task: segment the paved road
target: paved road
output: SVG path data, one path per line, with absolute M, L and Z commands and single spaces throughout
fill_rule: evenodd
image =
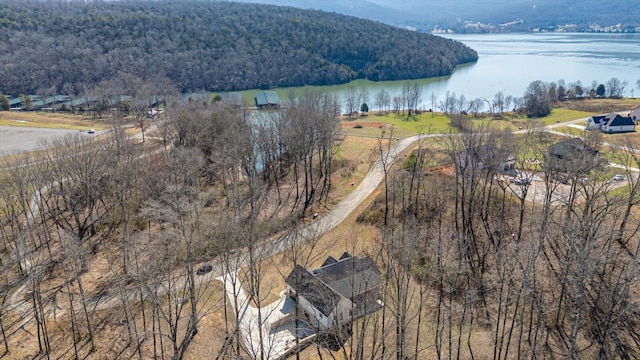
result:
M 380 157 L 373 165 L 368 173 L 359 185 L 344 199 L 326 215 L 295 233 L 288 234 L 273 240 L 256 249 L 255 253 L 258 254 L 258 259 L 264 259 L 280 253 L 293 246 L 313 237 L 317 237 L 339 225 L 348 216 L 366 199 L 372 194 L 384 179 L 384 172 L 383 163 Z M 247 253 L 240 253 L 232 257 L 233 268 L 225 267 L 222 262 L 215 263 L 213 271 L 206 275 L 197 277 L 197 282 L 201 284 L 234 272 L 247 265 L 248 259 Z M 392 163 L 398 155 L 420 139 L 447 136 L 444 134 L 432 134 L 408 137 L 399 141 L 383 156 L 387 163 Z M 122 305 L 117 294 L 106 294 L 91 300 L 90 308 L 96 310 L 103 310 Z M 550 125 L 542 129 L 563 136 L 572 136 L 567 134 L 556 132 L 550 129 L 586 121 L 587 117 L 566 122 Z M 13 307 L 17 306 L 16 302 L 23 298 L 27 290 L 25 285 L 14 293 L 10 300 Z M 183 276 L 171 287 L 174 289 L 183 288 L 185 280 Z M 138 291 L 131 291 L 127 297 L 131 299 L 139 299 Z M 520 130 L 514 133 L 524 134 L 529 130 Z M 245 311 L 253 311 L 246 306 Z
M 291 247 L 310 238 L 319 236 L 337 226 L 366 199 L 370 196 L 384 179 L 383 163 L 380 157 L 373 165 L 366 176 L 356 188 L 344 199 L 326 215 L 295 233 L 286 234 L 267 243 L 256 249 L 255 253 L 262 259 L 270 257 L 282 252 Z M 443 134 L 431 134 L 414 136 L 400 140 L 383 155 L 387 163 L 393 162 L 396 156 L 420 139 L 447 136 Z M 214 265 L 214 270 L 206 276 L 198 278 L 199 282 L 207 281 L 221 276 L 225 273 L 244 267 L 248 262 L 248 257 L 246 253 L 242 253 L 235 256 L 233 261 L 235 269 L 225 269 L 220 261 Z M 94 300 L 93 308 L 99 310 L 105 310 L 122 304 L 116 294 L 106 294 Z M 551 125 L 543 128 L 546 132 L 553 128 L 586 121 L 587 117 L 566 122 Z M 27 290 L 27 286 L 23 285 L 11 296 L 11 302 L 18 302 Z M 139 293 L 133 291 L 127 296 L 131 299 L 138 299 Z M 183 276 L 179 285 L 173 288 L 183 287 L 185 280 Z M 31 204 L 37 210 L 37 197 L 33 197 L 36 204 Z M 526 133 L 528 130 L 520 130 L 515 133 Z M 140 133 L 133 137 L 138 139 Z M 567 136 L 567 134 L 559 133 L 558 134 Z

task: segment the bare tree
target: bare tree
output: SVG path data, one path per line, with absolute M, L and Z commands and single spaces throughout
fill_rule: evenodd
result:
M 464 115 L 467 115 L 468 112 L 470 107 L 470 103 L 463 94 L 458 99 L 455 104 L 455 109 L 456 113 Z
M 382 89 L 375 95 L 375 104 L 378 109 L 379 113 L 383 113 L 387 110 L 390 97 L 389 93 L 386 90 Z
M 382 128 L 380 137 L 378 138 L 377 151 L 379 155 L 378 161 L 381 163 L 384 175 L 384 186 L 385 190 L 384 203 L 384 225 L 386 226 L 388 222 L 390 206 L 389 189 L 389 172 L 392 165 L 393 155 L 391 152 L 393 135 L 393 126 L 387 134 L 387 130 Z
M 455 93 L 450 93 L 448 90 L 443 100 L 439 100 L 438 103 L 438 108 L 441 112 L 445 114 L 445 115 L 453 113 L 455 108 L 455 103 L 457 102 L 457 98 Z
M 493 100 L 492 105 L 493 109 L 500 114 L 502 114 L 508 106 L 506 103 L 506 99 L 504 94 L 501 90 L 500 92 L 496 93 Z
M 147 285 L 148 294 L 157 304 L 166 303 L 166 307 L 160 306 L 155 308 L 161 331 L 167 331 L 164 335 L 171 341 L 172 359 L 182 359 L 198 330 L 198 325 L 203 313 L 203 297 L 206 287 L 197 285 L 194 267 L 197 261 L 198 248 L 203 245 L 202 202 L 199 198 L 199 179 L 205 164 L 204 159 L 199 150 L 177 149 L 172 155 L 168 168 L 168 172 L 164 191 L 157 197 L 149 201 L 143 213 L 148 217 L 167 225 L 157 246 L 159 254 L 163 260 L 153 269 L 154 273 L 149 278 L 155 280 Z M 174 274 L 173 265 L 183 270 Z M 161 300 L 166 296 L 166 301 Z
M 312 264 L 320 259 L 320 256 L 324 251 L 318 247 L 320 236 L 316 233 L 323 233 L 322 229 L 318 226 L 306 227 L 302 227 L 303 224 L 299 224 L 288 232 L 282 239 L 279 246 L 284 248 L 282 260 L 284 264 L 276 264 L 278 269 L 291 269 L 297 266 L 307 268 Z M 295 353 L 296 359 L 300 359 L 300 344 L 299 340 L 300 334 L 300 322 L 303 318 L 299 303 L 299 298 L 297 292 L 294 292 L 292 297 L 296 305 L 294 311 L 294 334 L 296 350 Z M 286 273 L 280 273 L 284 278 L 289 275 Z M 299 284 L 294 284 L 295 289 L 299 288 Z M 294 282 L 300 279 L 294 278 Z
M 403 101 L 401 97 L 397 96 L 396 96 L 392 98 L 393 106 L 393 111 L 398 114 L 400 113 L 400 109 L 401 109 L 403 105 Z
M 63 86 L 62 90 L 64 94 L 66 94 L 69 98 L 69 106 L 71 111 L 75 116 L 76 110 L 76 100 L 78 96 L 79 92 L 78 86 L 74 84 L 70 83 L 65 83 Z
M 605 84 L 609 94 L 610 99 L 611 98 L 620 98 L 623 96 L 624 90 L 628 83 L 626 80 L 622 81 L 615 77 L 614 77 L 610 79 Z
M 403 84 L 402 91 L 402 97 L 405 101 L 409 117 L 418 110 L 418 104 L 420 103 L 422 94 L 422 90 L 418 82 L 414 81 L 408 81 Z
M 511 109 L 511 104 L 514 104 L 514 108 L 516 106 L 515 104 L 516 100 L 513 96 L 509 95 L 505 97 L 504 102 L 505 109 L 509 110 L 510 111 L 509 109 Z
M 51 220 L 59 227 L 73 235 L 78 244 L 84 245 L 86 241 L 96 234 L 96 224 L 107 215 L 114 205 L 108 197 L 109 175 L 112 158 L 102 150 L 103 145 L 92 139 L 78 134 L 53 141 L 47 148 L 47 171 L 51 182 L 48 186 L 40 195 L 44 199 L 43 206 Z M 85 255 L 79 254 L 81 263 L 82 272 L 86 271 Z
M 356 88 L 353 86 L 349 86 L 346 91 L 344 97 L 345 95 L 345 100 L 346 112 L 348 117 L 352 117 L 357 111 L 358 107 L 358 101 L 360 98 Z

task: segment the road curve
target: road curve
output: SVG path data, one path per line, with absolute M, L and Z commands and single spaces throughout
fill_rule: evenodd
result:
M 376 190 L 384 178 L 383 157 L 388 165 L 392 163 L 398 155 L 420 139 L 448 136 L 448 134 L 422 134 L 401 139 L 379 158 L 375 162 L 367 174 L 356 188 L 324 216 L 295 232 L 289 233 L 274 239 L 254 249 L 254 259 L 258 260 L 267 258 L 283 252 L 288 249 L 313 237 L 317 237 L 336 227 L 343 221 L 366 199 Z M 233 256 L 232 260 L 226 262 L 226 267 L 223 261 L 215 262 L 213 270 L 209 274 L 197 277 L 197 282 L 201 284 L 222 276 L 226 273 L 245 267 L 248 263 L 248 254 L 244 252 Z M 91 308 L 95 310 L 104 310 L 121 305 L 120 295 L 110 294 L 105 294 L 99 297 L 91 299 Z M 543 127 L 542 131 L 550 132 L 566 136 L 571 135 L 554 132 L 553 128 L 570 124 L 586 121 L 587 117 L 551 125 Z M 26 293 L 26 286 L 23 286 L 11 296 L 10 302 L 18 301 L 21 294 Z M 184 275 L 174 283 L 171 288 L 183 288 L 185 279 Z M 139 299 L 139 292 L 135 289 L 126 296 L 131 299 Z M 520 134 L 525 133 L 529 130 L 520 130 L 513 133 Z M 233 264 L 234 268 L 230 268 L 227 264 Z

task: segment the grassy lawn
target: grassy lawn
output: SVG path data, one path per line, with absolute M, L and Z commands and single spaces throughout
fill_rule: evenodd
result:
M 610 161 L 611 163 L 621 165 L 626 167 L 635 168 L 639 166 L 634 160 L 634 156 L 626 151 L 625 150 L 602 146 L 599 151 L 600 156 Z M 617 172 L 625 171 L 622 169 L 616 169 L 616 173 Z
M 555 108 L 551 110 L 551 114 L 545 117 L 540 119 L 545 125 L 551 125 L 560 122 L 564 122 L 574 120 L 581 118 L 585 118 L 594 115 L 593 113 L 584 111 L 564 108 Z
M 555 128 L 552 130 L 556 131 L 575 136 L 583 136 L 584 131 L 577 128 L 566 126 L 562 126 L 560 127 Z
M 425 112 L 420 114 L 409 117 L 405 115 L 395 113 L 379 115 L 370 115 L 351 119 L 345 118 L 342 124 L 344 134 L 374 137 L 379 137 L 381 133 L 382 128 L 388 129 L 393 126 L 393 136 L 403 137 L 421 134 L 428 134 L 457 132 L 458 130 L 450 126 L 450 120 L 448 116 L 438 113 Z M 509 128 L 513 130 L 517 130 L 517 125 L 507 120 L 495 120 L 488 118 L 480 118 L 471 120 L 475 126 L 492 126 L 500 129 Z M 384 136 L 388 136 L 387 132 Z
M 392 113 L 380 115 L 373 114 L 362 117 L 356 117 L 352 119 L 345 118 L 343 122 L 343 133 L 351 135 L 356 135 L 374 137 L 380 136 L 381 130 L 381 126 L 393 126 L 394 135 L 401 137 L 410 136 L 425 133 L 447 133 L 451 131 L 457 132 L 456 129 L 451 128 L 449 117 L 439 113 L 433 113 L 428 112 L 408 117 L 405 115 Z M 549 116 L 542 118 L 532 120 L 539 121 L 546 125 L 551 125 L 560 122 L 570 121 L 591 116 L 593 113 L 585 111 L 565 108 L 554 108 Z M 516 130 L 524 128 L 529 119 L 523 118 L 510 118 L 507 113 L 503 119 L 480 118 L 472 119 L 475 126 L 488 126 L 495 127 L 499 129 L 507 129 Z
M 345 118 L 343 125 L 343 129 L 347 130 L 351 133 L 350 127 L 356 133 L 364 132 L 369 133 L 371 128 L 375 129 L 375 135 L 379 137 L 381 132 L 380 127 L 381 125 L 393 126 L 394 135 L 401 136 L 407 136 L 416 135 L 422 133 L 445 133 L 450 131 L 449 118 L 441 114 L 433 113 L 423 113 L 409 117 L 405 115 L 392 113 L 391 114 L 375 115 L 370 115 L 362 117 L 355 117 L 352 119 Z M 356 124 L 363 128 L 355 128 Z M 360 131 L 364 129 L 368 130 Z
M 0 111 L 0 126 L 9 126 L 32 127 L 74 130 L 85 130 L 91 128 L 98 130 L 102 130 L 107 127 L 107 124 L 97 119 L 90 118 L 80 115 L 73 115 L 66 113 L 34 112 L 20 112 Z
M 564 108 L 553 108 L 551 112 L 548 116 L 540 118 L 528 118 L 524 117 L 520 118 L 514 118 L 503 120 L 508 123 L 509 123 L 513 126 L 517 126 L 520 129 L 528 126 L 528 122 L 539 122 L 546 126 L 552 125 L 583 118 L 587 118 L 595 114 L 590 112 L 579 110 Z M 586 120 L 584 124 L 580 123 L 580 125 L 586 125 Z

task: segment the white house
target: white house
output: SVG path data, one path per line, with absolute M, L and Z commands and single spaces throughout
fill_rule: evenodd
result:
M 601 130 L 602 125 L 602 121 L 606 118 L 606 115 L 597 115 L 590 117 L 587 122 L 586 128 L 589 130 Z
M 591 130 L 600 130 L 606 133 L 612 133 L 635 132 L 635 123 L 632 116 L 634 116 L 640 121 L 640 108 L 633 110 L 637 112 L 635 115 L 633 115 L 633 111 L 627 116 L 623 116 L 616 113 L 611 113 L 600 115 L 596 115 L 589 118 L 587 122 L 586 129 Z
M 609 134 L 614 133 L 635 132 L 637 126 L 630 116 L 624 116 L 614 113 L 606 114 L 606 118 L 602 121 L 601 131 Z
M 346 324 L 369 313 L 379 310 L 382 306 L 380 301 L 381 273 L 370 257 L 360 258 L 352 256 L 345 252 L 338 261 L 332 257 L 327 258 L 320 268 L 310 271 L 300 266 L 295 266 L 286 279 L 288 294 L 295 300 L 300 309 L 304 311 L 311 325 L 322 331 L 330 329 L 335 326 Z

